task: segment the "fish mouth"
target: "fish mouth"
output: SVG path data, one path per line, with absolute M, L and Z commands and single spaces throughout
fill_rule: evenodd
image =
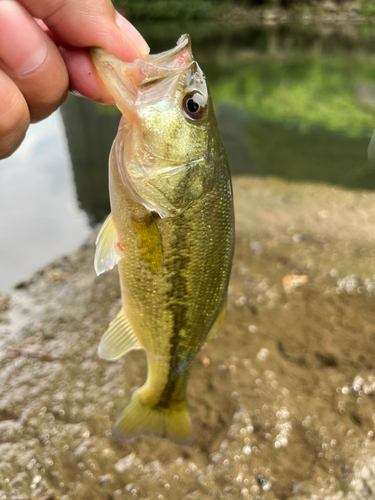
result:
M 136 100 L 149 101 L 161 95 L 172 95 L 177 86 L 169 84 L 175 79 L 177 85 L 179 76 L 185 73 L 194 63 L 192 53 L 190 35 L 184 34 L 179 38 L 175 47 L 169 50 L 156 55 L 149 55 L 145 60 L 137 59 L 131 63 L 124 62 L 98 48 L 90 48 L 90 55 L 96 69 L 102 81 L 115 100 L 117 106 L 124 115 L 128 117 L 132 106 Z M 166 80 L 170 81 L 168 85 L 162 85 Z

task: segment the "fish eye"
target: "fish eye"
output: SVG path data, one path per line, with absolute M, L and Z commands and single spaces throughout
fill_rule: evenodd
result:
M 184 112 L 187 116 L 189 118 L 193 120 L 198 120 L 202 118 L 206 113 L 206 104 L 205 100 L 202 95 L 196 92 L 197 93 L 190 93 L 185 95 L 183 99 L 183 108 Z

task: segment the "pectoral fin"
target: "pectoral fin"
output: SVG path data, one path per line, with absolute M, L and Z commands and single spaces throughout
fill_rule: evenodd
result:
M 141 349 L 142 347 L 137 339 L 129 322 L 122 308 L 114 320 L 110 324 L 103 336 L 100 343 L 98 350 L 99 357 L 108 360 L 116 360 L 132 349 Z
M 119 257 L 116 251 L 117 238 L 115 226 L 113 220 L 111 213 L 104 223 L 98 235 L 96 242 L 96 250 L 94 264 L 96 273 L 98 276 L 104 272 L 113 268 L 118 263 Z
M 137 238 L 141 251 L 143 257 L 150 267 L 153 273 L 155 273 L 159 271 L 161 267 L 163 255 L 162 242 L 161 236 L 153 215 L 151 214 L 141 221 L 134 220 L 132 221 L 136 232 Z

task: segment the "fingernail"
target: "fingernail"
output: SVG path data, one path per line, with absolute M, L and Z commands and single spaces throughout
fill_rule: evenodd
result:
M 16 2 L 11 0 L 0 0 L 0 58 L 10 70 L 20 75 L 26 74 L 40 66 L 45 59 L 47 54 L 47 47 L 41 38 L 41 34 L 40 29 L 37 25 L 24 9 Z
M 127 20 L 120 14 L 116 11 L 116 23 L 127 37 L 128 41 L 135 50 L 137 54 L 138 54 L 140 58 L 146 58 L 150 51 L 150 49 L 148 45 L 142 36 L 131 23 Z

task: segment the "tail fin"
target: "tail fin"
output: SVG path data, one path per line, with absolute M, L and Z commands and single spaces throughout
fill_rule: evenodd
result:
M 153 434 L 167 438 L 179 444 L 186 445 L 191 445 L 193 440 L 192 435 L 192 425 L 186 401 L 175 403 L 171 402 L 168 408 L 157 406 L 150 406 L 144 400 L 142 388 L 134 393 L 129 403 L 122 412 L 119 417 L 112 430 L 112 438 L 119 440 L 127 440 L 147 434 Z

